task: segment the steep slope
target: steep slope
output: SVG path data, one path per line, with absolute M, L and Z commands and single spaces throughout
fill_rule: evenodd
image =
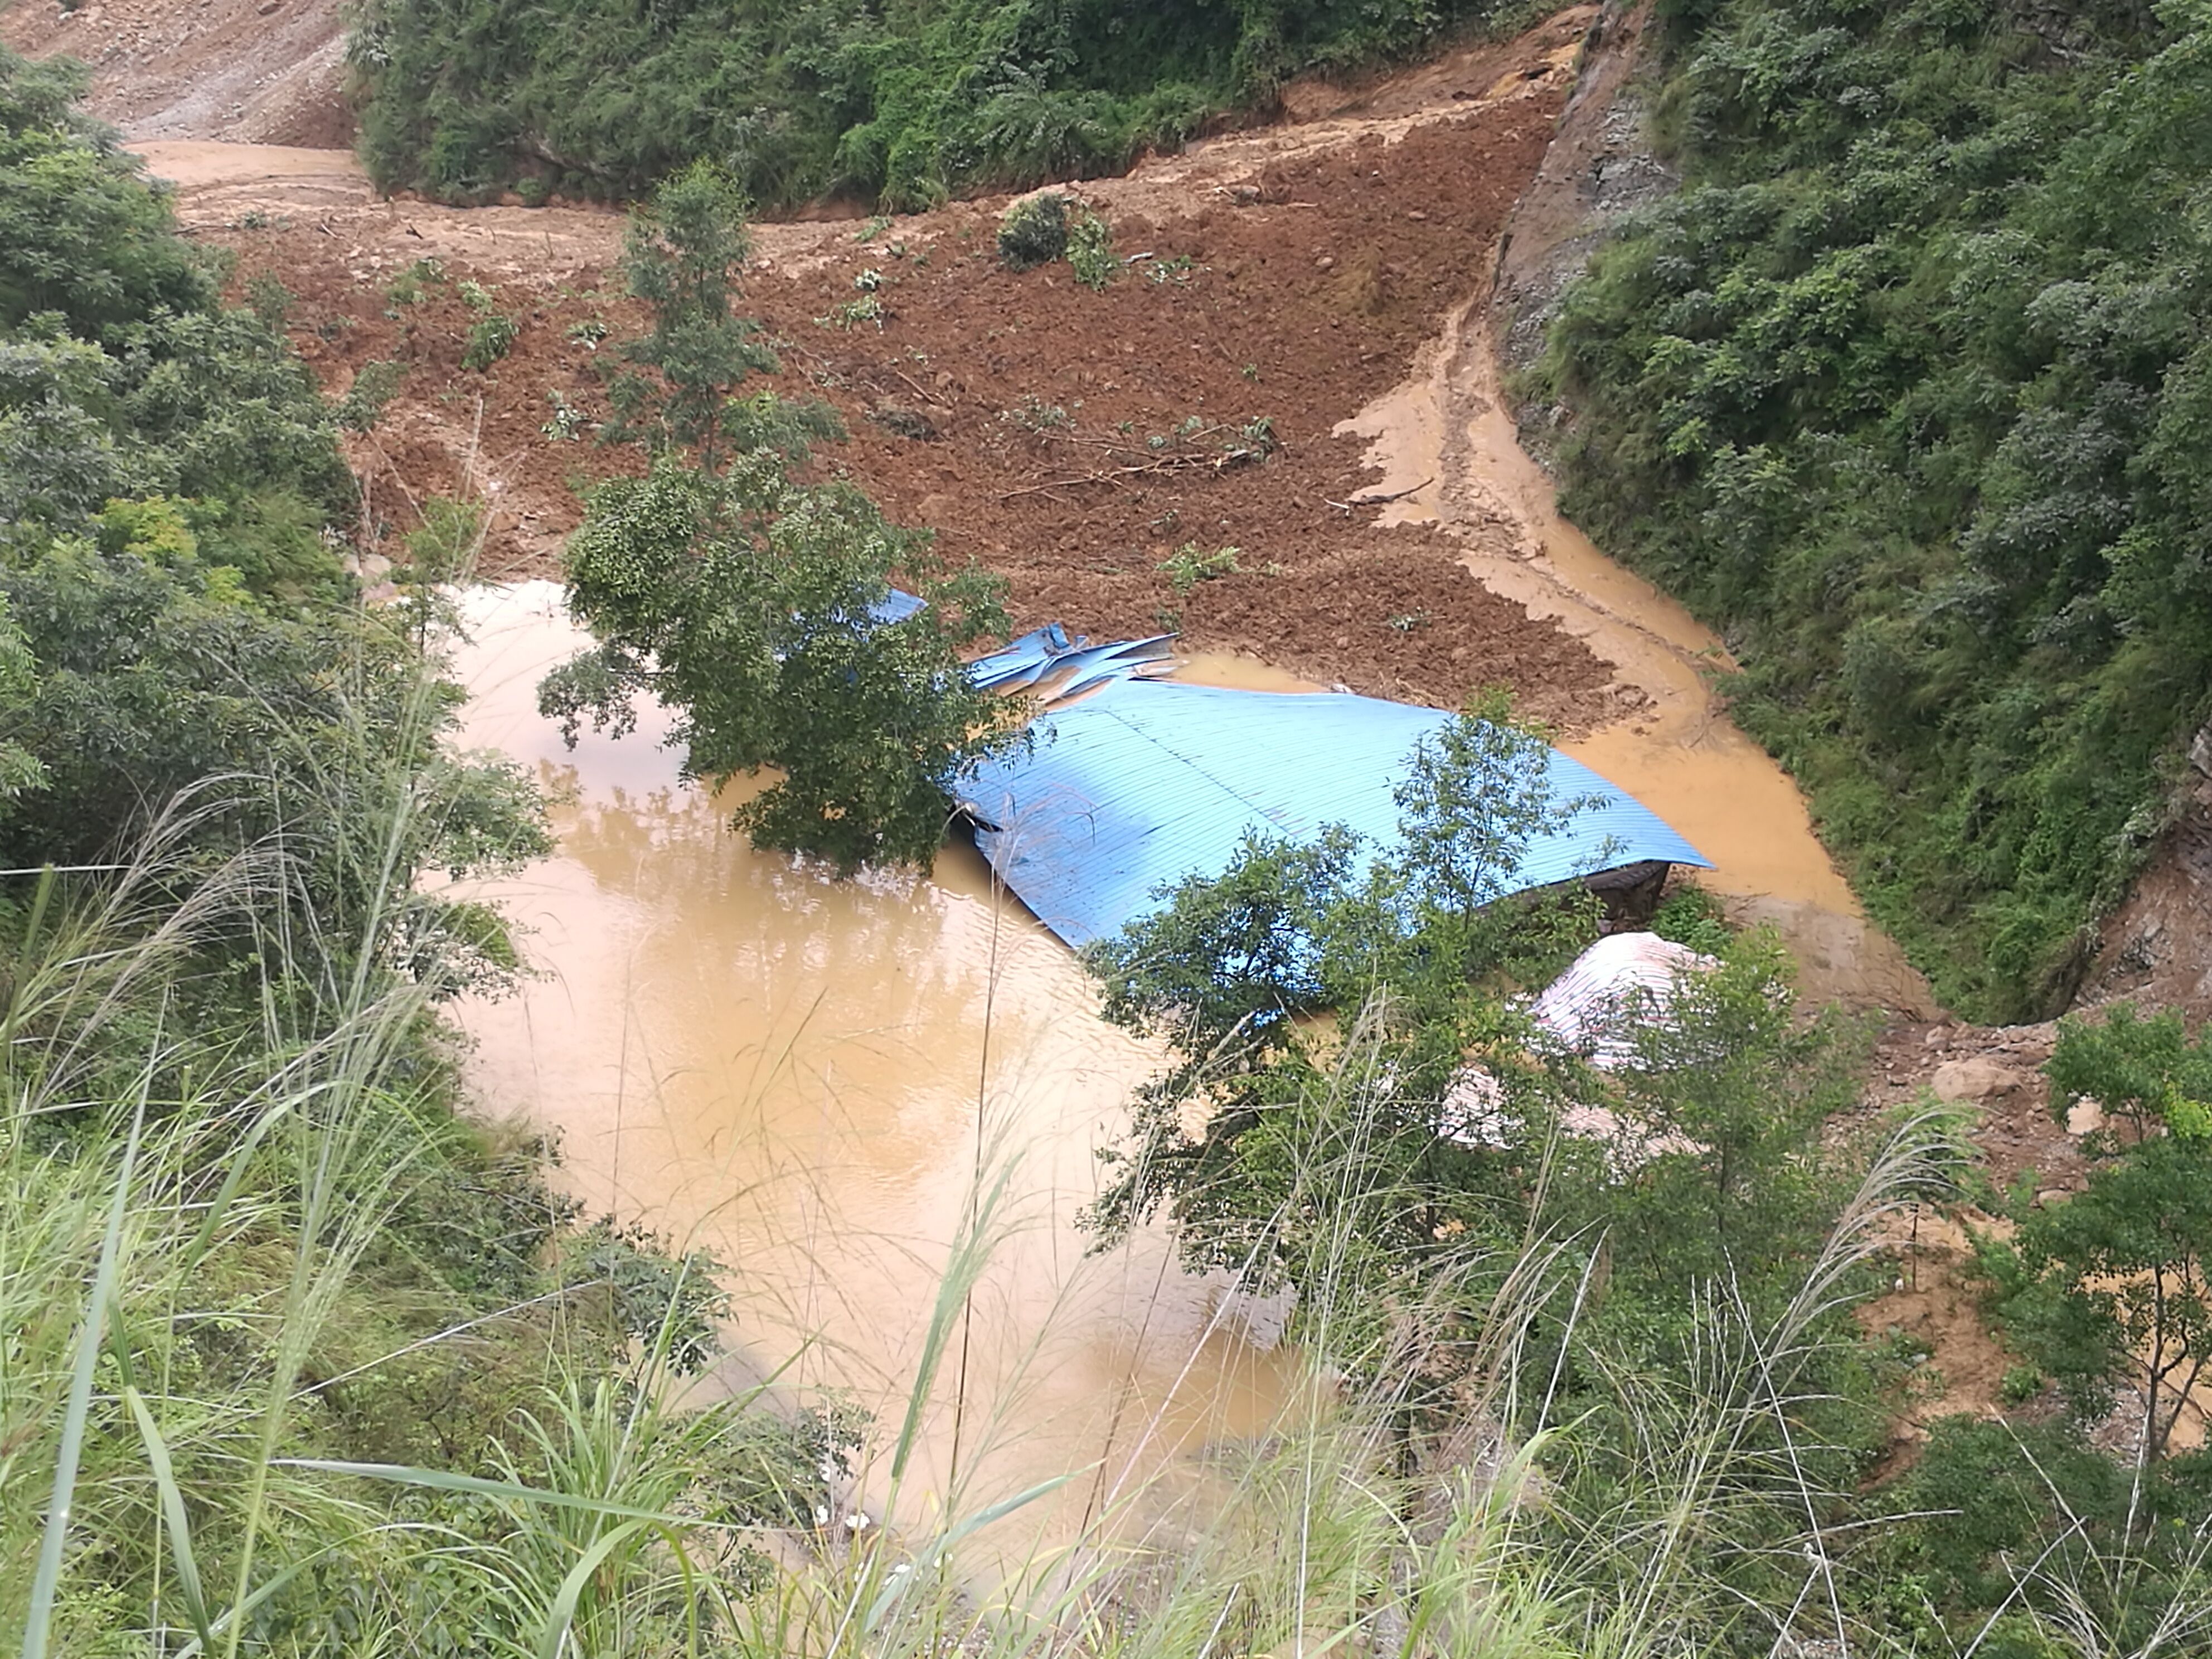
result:
M 94 73 L 88 110 L 138 139 L 211 139 L 311 148 L 349 148 L 354 120 L 342 96 L 346 21 L 344 0 L 96 0 L 69 9 L 49 0 L 15 0 L 0 15 L 0 40 L 31 57 L 70 55 L 88 63 Z

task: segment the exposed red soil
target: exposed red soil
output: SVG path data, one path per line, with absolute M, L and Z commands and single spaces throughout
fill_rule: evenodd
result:
M 818 464 L 849 473 L 899 521 L 931 526 L 950 560 L 976 560 L 1006 576 L 1018 623 L 1056 620 L 1098 636 L 1177 626 L 1193 648 L 1251 653 L 1318 681 L 1442 705 L 1505 683 L 1532 713 L 1572 728 L 1607 714 L 1607 665 L 1562 629 L 1491 593 L 1459 566 L 1462 546 L 1431 530 L 1376 528 L 1371 510 L 1342 507 L 1371 482 L 1358 441 L 1331 428 L 1410 373 L 1416 351 L 1485 278 L 1499 224 L 1539 163 L 1568 80 L 1560 53 L 1581 36 L 1581 14 L 1568 14 L 1517 41 L 1464 52 L 1424 83 L 1426 111 L 1241 136 L 1080 191 L 1110 217 L 1118 252 L 1151 255 L 1093 294 L 1063 264 L 1017 275 L 995 257 L 996 201 L 897 221 L 863 245 L 846 224 L 765 227 L 744 300 L 781 349 L 780 392 L 827 397 L 851 430 Z M 545 435 L 554 393 L 595 418 L 605 411 L 603 367 L 644 319 L 619 291 L 617 218 L 573 210 L 493 210 L 468 228 L 487 240 L 472 247 L 437 209 L 400 203 L 252 227 L 258 213 L 201 228 L 239 252 L 239 283 L 270 272 L 297 295 L 295 340 L 329 388 L 341 391 L 363 364 L 396 359 L 407 369 L 399 399 L 356 451 L 377 540 L 405 530 L 421 493 L 483 493 L 495 507 L 483 568 L 490 575 L 549 574 L 581 510 L 570 484 L 637 465 L 629 453 Z M 509 356 L 482 374 L 460 365 L 471 313 L 456 287 L 473 276 L 522 326 Z M 1188 544 L 1203 556 L 1232 546 L 1236 569 L 1178 593 L 1159 567 Z M 393 305 L 386 290 L 416 249 L 440 257 L 446 276 L 419 305 Z M 1264 418 L 1278 447 L 1264 461 L 1215 465 L 1243 427 Z M 824 325 L 878 271 L 883 325 Z M 570 331 L 594 321 L 611 331 L 596 350 Z
M 1958 1414 L 1991 1417 L 2019 1411 L 2002 1398 L 2005 1376 L 2019 1364 L 1983 1321 L 1978 1303 L 1984 1286 L 1977 1279 L 1967 1227 L 1985 1232 L 2005 1225 L 1978 1212 L 1968 1211 L 1962 1220 L 1929 1210 L 1915 1211 L 1895 1225 L 1893 1290 L 1863 1304 L 1856 1310 L 1860 1327 L 1872 1340 L 1895 1341 L 1921 1361 L 1909 1375 L 1902 1408 L 1891 1426 L 1891 1443 L 1865 1480 L 1870 1486 L 1900 1473 L 1917 1460 L 1927 1440 L 1928 1425 L 1941 1417 Z

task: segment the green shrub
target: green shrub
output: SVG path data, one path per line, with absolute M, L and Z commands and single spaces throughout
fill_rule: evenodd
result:
M 1002 262 L 1011 270 L 1024 271 L 1057 259 L 1066 252 L 1069 241 L 1068 199 L 1058 191 L 1045 191 L 1016 203 L 1000 216 L 997 236 L 998 252 Z
M 519 334 L 519 324 L 514 317 L 494 310 L 480 313 L 467 332 L 462 362 L 471 370 L 484 371 L 508 353 Z
M 374 361 L 361 367 L 338 404 L 337 417 L 340 424 L 348 429 L 362 434 L 371 429 L 396 392 L 404 372 L 402 364 L 394 361 Z
M 1200 582 L 1238 573 L 1241 548 L 1224 546 L 1209 553 L 1202 553 L 1195 542 L 1186 542 L 1157 568 L 1166 576 L 1177 599 L 1186 597 Z
M 1119 273 L 1119 263 L 1114 252 L 1110 228 L 1106 220 L 1094 213 L 1084 212 L 1076 217 L 1067 231 L 1066 257 L 1078 281 L 1094 292 L 1103 292 Z
M 1734 934 L 1718 898 L 1694 882 L 1679 881 L 1671 886 L 1652 916 L 1650 931 L 1705 954 L 1716 954 L 1725 949 Z
M 291 313 L 295 297 L 283 282 L 271 273 L 261 272 L 250 278 L 245 288 L 247 307 L 271 333 L 282 333 Z
M 428 297 L 428 289 L 431 285 L 443 283 L 447 279 L 443 264 L 435 258 L 425 257 L 415 260 L 388 285 L 385 292 L 387 303 L 392 307 L 412 306 L 424 303 Z

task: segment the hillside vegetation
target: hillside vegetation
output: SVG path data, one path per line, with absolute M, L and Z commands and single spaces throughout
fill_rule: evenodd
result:
M 761 205 L 783 206 L 836 194 L 911 211 L 962 191 L 1117 171 L 1146 147 L 1175 147 L 1224 110 L 1267 102 L 1286 76 L 1313 66 L 1344 66 L 1418 48 L 1449 27 L 1507 9 L 1498 0 L 1340 0 L 1297 6 L 1273 0 L 1182 0 L 1133 9 L 1099 0 L 824 0 L 638 6 L 604 0 L 526 6 L 518 0 L 368 0 L 350 49 L 365 90 L 361 150 L 376 180 L 464 202 L 508 187 L 631 197 L 694 159 L 722 165 Z
M 2191 1 L 2035 11 L 1990 0 L 1867 6 L 1848 0 L 1744 0 L 1682 9 L 1660 121 L 1687 183 L 1603 255 L 1556 325 L 1547 374 L 1577 414 L 1565 448 L 1566 507 L 1600 538 L 1723 628 L 1746 671 L 1733 684 L 1737 716 L 1796 771 L 1860 892 L 1958 1007 L 1991 1019 L 2051 1010 L 2078 979 L 2099 918 L 2131 878 L 2164 813 L 2163 765 L 2212 708 L 2212 11 Z
M 714 1483 L 703 1522 L 785 1518 L 818 1488 L 824 1436 L 734 1401 L 699 1412 L 645 1412 L 660 1376 L 698 1370 L 718 1352 L 715 1291 L 704 1269 L 607 1224 L 588 1228 L 547 1184 L 544 1146 L 463 1119 L 454 1046 L 436 1010 L 458 990 L 496 988 L 516 960 L 499 917 L 438 890 L 442 879 L 512 869 L 547 846 L 534 787 L 502 760 L 455 752 L 446 738 L 459 696 L 422 647 L 439 629 L 434 594 L 368 608 L 337 556 L 352 485 L 336 445 L 337 421 L 268 316 L 221 302 L 221 268 L 173 232 L 167 206 L 108 134 L 71 112 L 82 74 L 0 53 L 0 1632 L 23 1653 L 362 1651 L 403 1627 L 415 1653 L 514 1651 L 560 1620 L 590 1637 L 607 1616 L 587 1585 L 560 1596 L 577 1547 L 620 1528 L 593 1510 L 572 1525 L 513 1491 L 612 1463 L 634 1501 L 668 1481 Z
M 0 1640 L 46 1654 L 717 1656 L 719 1659 L 1129 1659 L 1340 1651 L 1356 1659 L 1784 1653 L 2197 1654 L 2212 1632 L 2212 1467 L 2192 1394 L 2212 1361 L 2203 1244 L 2212 1228 L 2212 1045 L 2172 1015 L 2062 1025 L 2049 1069 L 2058 1112 L 2094 1097 L 2119 1127 L 2085 1142 L 2077 1194 L 1995 1193 L 1955 1112 L 1878 1118 L 1860 1105 L 1866 1030 L 1799 1006 L 1779 945 L 1678 890 L 1653 924 L 1705 958 L 1607 1066 L 1539 1025 L 1523 999 L 1598 934 L 1589 894 L 1504 904 L 1531 837 L 1587 809 L 1541 782 L 1540 739 L 1492 702 L 1425 745 L 1398 794 L 1400 846 L 1261 839 L 1090 956 L 1108 1018 L 1153 1038 L 1164 1067 L 1107 1134 L 1110 1182 L 1085 1218 L 1104 1243 L 1164 1219 L 1183 1260 L 1297 1294 L 1280 1366 L 1288 1408 L 1151 1481 L 1121 1471 L 1140 1409 L 1099 1458 L 1008 1494 L 917 1455 L 927 1420 L 963 1412 L 969 1316 L 994 1317 L 993 1251 L 1040 1224 L 1011 1180 L 1026 1149 L 979 1114 L 968 1192 L 945 1250 L 910 1374 L 867 1403 L 697 1388 L 729 1326 L 715 1263 L 578 1214 L 548 1182 L 545 1146 L 468 1117 L 446 1005 L 519 970 L 506 920 L 452 883 L 515 870 L 549 845 L 536 790 L 514 765 L 459 750 L 440 652 L 480 519 L 468 504 L 431 504 L 380 604 L 350 574 L 340 426 L 375 426 L 369 392 L 326 403 L 284 339 L 285 290 L 249 281 L 243 307 L 112 137 L 72 112 L 81 76 L 0 54 Z M 574 721 L 659 699 L 701 777 L 811 757 L 748 830 L 845 868 L 936 846 L 945 782 L 997 728 L 951 682 L 958 651 L 1000 624 L 991 584 L 939 570 L 836 469 L 824 409 L 750 391 L 769 359 L 739 285 L 746 247 L 736 184 L 710 165 L 678 173 L 635 219 L 623 275 L 651 329 L 605 341 L 614 431 L 647 444 L 651 471 L 593 495 L 567 574 L 599 647 L 555 674 L 540 708 Z M 2015 1364 L 1996 1392 L 1949 1394 L 1935 1352 L 1884 1304 L 1917 1268 L 1921 1212 L 1967 1199 L 2016 1224 L 1974 1245 Z M 523 326 L 466 276 L 453 283 L 483 374 Z M 921 568 L 932 622 L 872 623 L 891 574 Z M 395 310 L 447 276 L 425 259 L 386 291 Z

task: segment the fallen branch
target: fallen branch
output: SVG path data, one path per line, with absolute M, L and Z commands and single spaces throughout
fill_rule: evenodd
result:
M 1348 513 L 1356 507 L 1374 507 L 1389 504 L 1412 496 L 1435 482 L 1434 477 L 1431 477 L 1411 487 L 1388 493 L 1356 495 L 1343 502 L 1325 497 L 1325 504 Z
M 953 406 L 951 402 L 925 389 L 902 371 L 893 366 L 890 371 L 908 385 L 916 394 L 926 401 L 948 409 Z
M 1002 501 L 1042 491 L 1098 483 L 1117 483 L 1121 478 L 1187 469 L 1195 465 L 1206 465 L 1218 473 L 1243 464 L 1264 459 L 1265 451 L 1237 448 L 1215 456 L 1196 455 L 1169 455 L 1145 464 L 1128 465 L 1068 478 L 1046 481 L 1000 493 L 998 498 Z

